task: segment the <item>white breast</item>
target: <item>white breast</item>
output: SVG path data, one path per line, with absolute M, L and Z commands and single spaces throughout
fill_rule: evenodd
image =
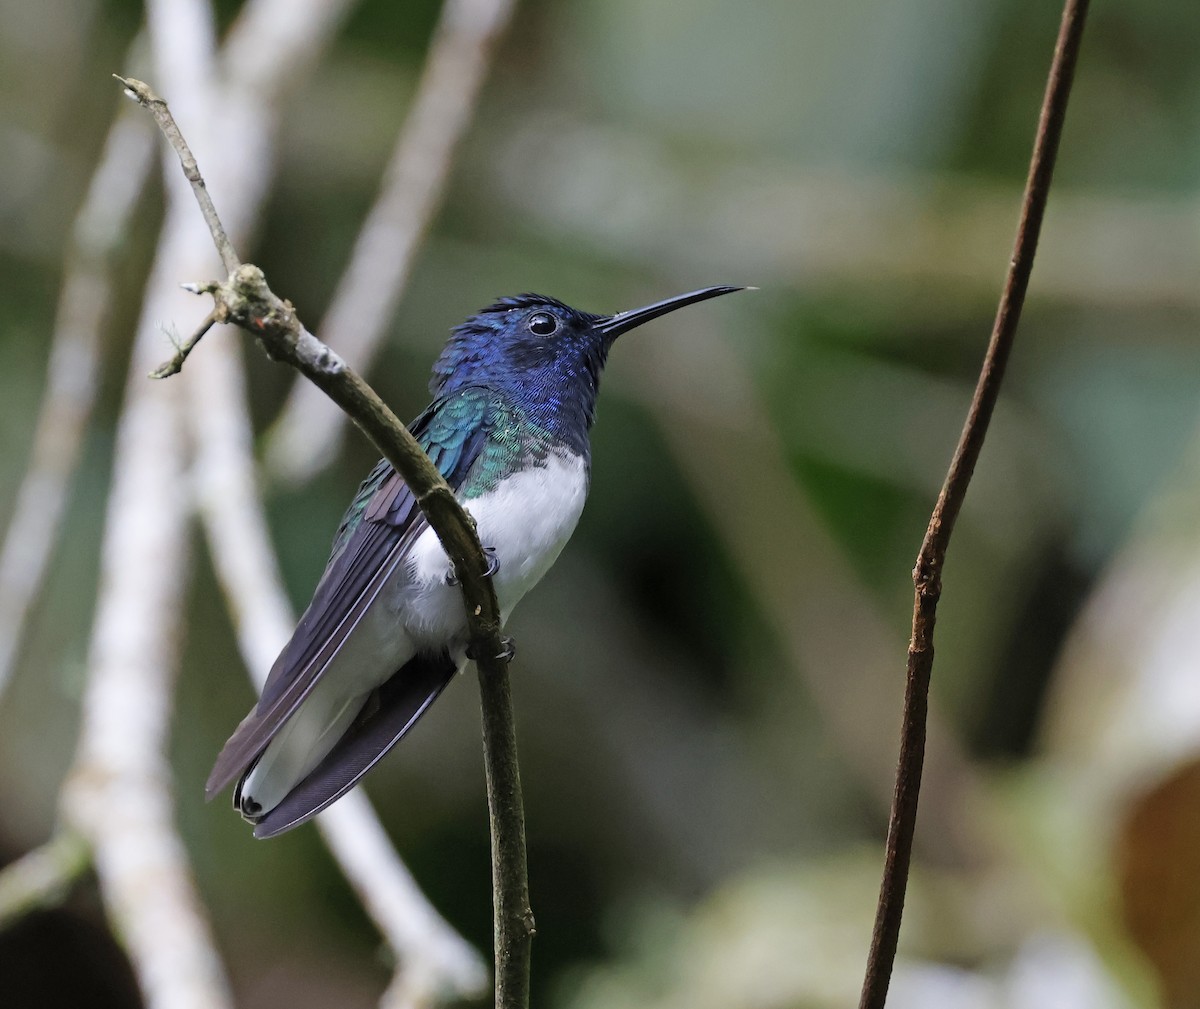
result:
M 545 575 L 576 527 L 586 499 L 588 477 L 583 457 L 561 451 L 549 453 L 543 465 L 507 477 L 491 491 L 463 503 L 476 521 L 481 544 L 494 549 L 499 565 L 494 581 L 504 621 L 521 598 Z M 460 589 L 445 583 L 451 565 L 432 529 L 427 529 L 413 546 L 403 583 L 396 586 L 390 600 L 392 610 L 417 645 L 442 644 L 465 633 L 465 616 Z

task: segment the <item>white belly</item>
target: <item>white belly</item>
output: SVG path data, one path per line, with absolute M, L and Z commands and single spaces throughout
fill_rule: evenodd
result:
M 463 503 L 475 519 L 481 543 L 495 550 L 498 568 L 493 578 L 504 622 L 522 597 L 545 575 L 576 527 L 586 499 L 588 477 L 583 457 L 553 451 L 541 466 L 512 475 L 484 494 Z M 431 528 L 418 538 L 397 583 L 389 594 L 389 608 L 418 647 L 441 645 L 452 639 L 465 640 L 466 620 L 460 588 L 447 584 L 450 562 Z
M 344 643 L 303 705 L 276 735 L 244 782 L 242 792 L 268 812 L 326 755 L 353 720 L 369 692 L 381 684 L 420 649 L 447 648 L 460 664 L 466 644 L 466 619 L 460 588 L 447 584 L 450 562 L 432 530 L 428 528 L 416 541 L 410 555 Z M 587 488 L 587 472 L 582 458 L 560 453 L 548 456 L 545 466 L 510 476 L 490 492 L 464 503 L 475 519 L 482 544 L 495 549 L 499 567 L 493 578 L 504 621 L 517 603 L 547 572 L 573 531 L 583 509 Z

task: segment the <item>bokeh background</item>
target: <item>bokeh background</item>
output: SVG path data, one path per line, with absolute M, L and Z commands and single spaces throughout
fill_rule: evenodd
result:
M 425 405 L 428 368 L 450 326 L 498 295 L 533 289 L 605 313 L 716 282 L 761 288 L 672 316 L 621 341 L 603 381 L 590 502 L 570 548 L 510 624 L 535 913 L 534 1004 L 559 1008 L 845 1006 L 855 1001 L 869 935 L 898 730 L 913 560 L 970 396 L 1007 260 L 1059 8 L 1031 0 L 739 4 L 724 0 L 521 0 L 371 381 L 403 417 Z M 1039 257 L 1007 386 L 946 567 L 933 688 L 933 741 L 893 1006 L 996 1008 L 1200 1006 L 1200 61 L 1200 8 L 1191 0 L 1098 5 L 1088 29 Z M 204 805 L 201 787 L 214 754 L 253 698 L 213 573 L 198 538 L 172 747 L 179 821 L 241 1006 L 372 1006 L 389 975 L 378 938 L 311 827 L 259 844 L 223 801 Z M 138 3 L 2 0 L 0 21 L 0 518 L 9 513 L 29 452 L 69 230 L 120 96 L 111 80 L 143 18 Z M 308 320 L 321 318 L 412 95 L 439 4 L 363 0 L 285 111 L 277 176 L 251 256 Z M 105 334 L 102 388 L 49 581 L 24 630 L 14 680 L 0 703 L 0 862 L 48 837 L 77 729 L 106 498 L 131 337 L 163 204 L 156 180 L 118 257 L 119 301 Z M 434 904 L 475 944 L 490 948 L 489 868 L 476 683 L 462 677 L 367 785 L 390 834 Z M 87 881 L 63 905 L 0 933 L 0 1001 L 7 1006 L 137 1007 L 133 978 Z M 307 601 L 341 511 L 375 455 L 356 435 L 334 464 L 301 488 L 268 483 L 272 529 L 294 604 Z M 291 376 L 247 347 L 255 425 L 264 433 L 282 404 Z M 239 5 L 221 0 L 222 26 Z

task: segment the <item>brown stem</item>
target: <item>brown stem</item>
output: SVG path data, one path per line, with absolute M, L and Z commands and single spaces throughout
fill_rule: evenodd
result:
M 172 358 L 149 373 L 148 377 L 154 379 L 164 379 L 179 373 L 185 361 L 203 337 L 216 322 L 225 320 L 220 318 L 218 309 L 214 308 L 191 335 L 177 347 L 176 353 Z
M 972 403 L 944 483 L 934 509 L 913 572 L 915 591 L 912 631 L 908 653 L 901 745 L 886 845 L 885 861 L 870 951 L 860 1001 L 860 1009 L 883 1009 L 895 960 L 912 849 L 924 756 L 928 694 L 934 654 L 933 637 L 941 586 L 941 574 L 949 542 L 985 438 L 1013 344 L 1032 268 L 1087 12 L 1088 0 L 1066 0 L 1041 112 L 1012 259 Z
M 135 79 L 125 79 L 114 73 L 113 77 L 121 83 L 132 98 L 150 111 L 160 129 L 179 157 L 184 174 L 191 186 L 226 271 L 232 273 L 240 262 L 228 238 L 199 169 L 195 158 L 173 118 L 165 101 L 157 96 L 147 85 Z

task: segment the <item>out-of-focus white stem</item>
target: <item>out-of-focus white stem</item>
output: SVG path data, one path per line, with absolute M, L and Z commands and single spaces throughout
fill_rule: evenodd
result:
M 174 827 L 171 773 L 165 755 L 188 563 L 189 504 L 185 495 L 184 454 L 179 397 L 173 388 L 144 377 L 162 355 L 162 319 L 183 318 L 194 306 L 178 287 L 178 278 L 210 274 L 214 257 L 206 231 L 177 166 L 167 173 L 168 212 L 138 326 L 117 436 L 101 561 L 101 573 L 77 756 L 62 793 L 63 818 L 90 843 L 106 910 L 132 965 L 149 1009 L 220 1009 L 231 1004 L 228 986 L 191 875 L 187 854 Z M 198 0 L 159 0 L 147 10 L 159 77 L 182 95 L 189 119 L 207 120 L 206 81 L 214 43 L 210 9 Z M 193 140 L 201 157 L 211 149 L 211 137 L 204 133 Z
M 377 352 L 403 290 L 420 244 L 441 200 L 457 146 L 470 120 L 498 38 L 511 16 L 514 0 L 446 0 L 409 116 L 399 136 L 375 203 L 368 215 L 319 331 L 321 338 L 359 371 L 366 371 Z M 297 380 L 267 442 L 267 466 L 272 475 L 288 483 L 301 483 L 333 459 L 345 427 L 343 414 L 311 383 Z
M 241 90 L 275 113 L 280 98 L 307 76 L 353 4 L 353 0 L 247 0 L 230 29 L 219 55 L 221 76 L 230 88 Z
M 220 52 L 221 103 L 219 127 L 222 145 L 216 162 L 211 157 L 200 165 L 207 178 L 215 172 L 222 180 L 220 188 L 212 190 L 226 228 L 235 244 L 244 248 L 273 175 L 276 137 L 284 99 L 311 71 L 331 41 L 354 0 L 251 0 L 243 6 Z M 190 131 L 187 123 L 180 123 L 186 135 Z
M 181 379 L 187 392 L 186 409 L 194 446 L 193 488 L 217 573 L 225 594 L 244 660 L 260 690 L 273 661 L 290 636 L 295 620 L 282 584 L 257 485 L 244 373 L 236 341 L 223 334 L 210 337 L 202 350 L 191 357 Z M 287 82 L 297 80 L 324 46 L 337 20 L 330 10 L 347 4 L 261 0 L 247 7 L 233 29 L 223 54 L 228 74 L 220 147 L 201 163 L 207 179 L 218 178 L 222 219 L 235 245 L 244 241 L 270 176 L 276 130 Z M 317 820 L 324 839 L 398 960 L 397 974 L 382 1003 L 397 1006 L 396 992 L 420 999 L 413 1005 L 476 997 L 485 992 L 489 974 L 480 954 L 453 931 L 428 903 L 395 852 L 365 795 L 357 792 L 345 797 Z M 253 53 L 270 53 L 266 62 L 250 60 Z
M 188 563 L 188 503 L 184 495 L 183 443 L 177 394 L 144 376 L 162 355 L 161 319 L 181 316 L 187 304 L 173 279 L 205 268 L 196 253 L 205 234 L 200 216 L 177 200 L 168 218 L 141 317 L 117 439 L 101 565 L 101 582 L 94 625 L 78 753 L 62 795 L 64 818 L 90 842 L 107 912 L 132 964 L 149 1009 L 219 1009 L 232 1003 L 190 872 L 187 855 L 174 828 L 170 770 L 165 755 Z
M 162 355 L 161 319 L 186 319 L 196 306 L 177 288 L 178 278 L 211 274 L 209 237 L 170 154 L 166 159 L 169 210 L 138 329 L 119 429 L 79 750 L 61 797 L 63 817 L 90 849 L 114 930 L 122 939 L 150 1009 L 219 1009 L 230 1004 L 228 989 L 173 821 L 170 773 L 164 757 L 187 565 L 187 519 L 178 382 L 183 381 L 200 448 L 195 471 L 204 516 L 218 522 L 212 542 L 248 663 L 260 680 L 293 625 L 254 482 L 243 374 L 234 346 L 214 340 L 174 385 L 149 381 L 145 374 Z M 326 45 L 350 0 L 251 0 L 232 30 L 224 58 L 230 77 L 220 92 L 214 76 L 211 11 L 197 0 L 157 0 L 148 10 L 158 75 L 219 193 L 230 234 L 244 239 L 251 228 L 269 180 L 280 99 Z M 365 797 L 354 794 L 322 818 L 321 826 L 344 871 L 402 963 L 383 1005 L 421 1005 L 479 995 L 488 983 L 483 959 L 430 908 L 392 848 Z M 46 497 L 45 479 L 32 485 L 46 556 L 94 387 L 96 331 L 105 312 L 107 292 L 85 272 L 82 280 L 67 281 L 59 327 L 83 349 L 53 351 L 51 395 L 42 422 L 45 455 L 60 484 L 57 503 Z M 119 122 L 77 225 L 76 240 L 84 266 L 96 275 L 131 211 L 152 151 L 144 116 Z M 16 624 L 18 628 L 44 564 L 22 543 Z M 218 503 L 224 499 L 240 511 L 223 536 Z M 216 135 L 216 114 L 221 101 L 234 107 Z
M 113 299 L 109 260 L 128 231 L 130 219 L 153 162 L 153 129 L 142 114 L 124 114 L 114 123 L 74 225 L 49 358 L 46 386 L 38 418 L 28 469 L 19 489 L 14 512 L 0 554 L 0 696 L 11 675 L 26 618 L 43 582 L 63 516 L 94 399 L 100 362 L 100 336 Z
M 381 1000 L 381 1009 L 399 1009 L 480 998 L 489 990 L 490 970 L 480 953 L 455 932 L 430 904 L 394 850 L 369 801 L 361 791 L 355 791 L 321 814 L 317 823 L 326 842 L 399 961 L 392 983 Z

